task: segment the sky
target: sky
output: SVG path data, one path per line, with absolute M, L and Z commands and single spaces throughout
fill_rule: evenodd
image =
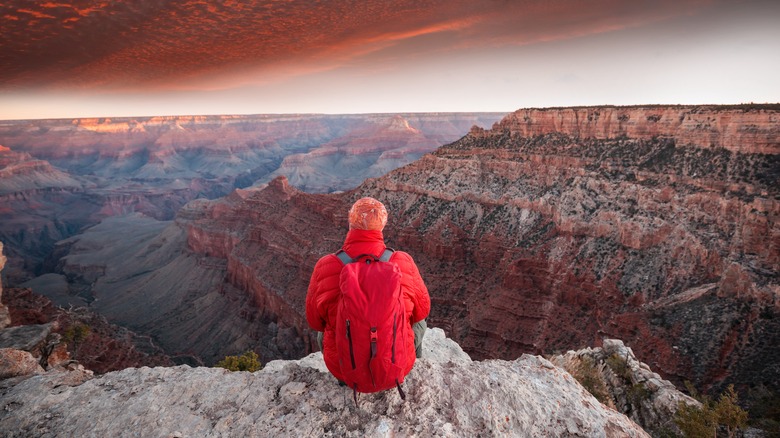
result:
M 55 118 L 223 114 L 454 112 L 509 112 L 522 108 L 597 105 L 779 103 L 780 95 L 780 0 L 273 0 L 259 1 L 165 0 L 29 1 L 4 1 L 0 8 L 0 120 Z

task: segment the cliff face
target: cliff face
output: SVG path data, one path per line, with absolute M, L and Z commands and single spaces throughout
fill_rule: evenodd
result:
M 780 265 L 780 194 L 776 182 L 780 173 L 778 109 L 651 108 L 518 111 L 488 131 L 475 133 L 415 163 L 361 187 L 364 193 L 377 194 L 396 215 L 390 236 L 419 255 L 426 272 L 434 276 L 433 296 L 442 298 L 432 322 L 448 327 L 466 349 L 480 357 L 511 357 L 523 351 L 547 351 L 595 342 L 605 335 L 625 339 L 649 363 L 670 376 L 681 376 L 706 385 L 726 380 L 777 382 L 777 375 L 756 372 L 758 367 L 771 374 L 779 357 L 765 342 L 777 342 L 780 332 L 776 316 L 780 307 L 777 272 Z M 747 127 L 755 127 L 746 139 L 758 138 L 756 145 L 733 140 Z M 542 113 L 541 119 L 520 127 L 518 121 Z M 697 121 L 709 119 L 712 123 L 697 129 Z M 637 121 L 626 127 L 614 121 Z
M 537 356 L 526 356 L 510 362 L 498 361 L 472 362 L 455 343 L 445 338 L 442 331 L 434 329 L 426 337 L 425 352 L 403 384 L 408 398 L 404 403 L 395 391 L 359 395 L 359 406 L 353 404 L 351 390 L 340 386 L 325 369 L 321 354 L 313 354 L 299 361 L 275 361 L 256 373 L 230 372 L 222 369 L 181 367 L 128 369 L 93 378 L 82 371 L 54 372 L 31 377 L 9 388 L 7 383 L 0 386 L 5 408 L 0 411 L 0 426 L 8 436 L 88 435 L 115 436 L 131 431 L 139 435 L 184 436 L 484 436 L 504 435 L 519 436 L 648 437 L 642 429 L 623 415 L 603 406 L 562 369 Z
M 685 106 L 614 107 L 564 108 L 519 110 L 505 118 L 492 129 L 496 131 L 508 132 L 523 137 L 532 137 L 555 133 L 575 138 L 610 139 L 625 137 L 640 140 L 647 140 L 658 136 L 674 138 L 678 144 L 697 146 L 703 148 L 722 148 L 731 152 L 775 155 L 780 153 L 780 145 L 777 138 L 777 124 L 780 120 L 776 106 L 745 105 L 736 107 L 718 106 L 689 107 Z
M 263 359 L 299 357 L 312 349 L 304 314 L 304 302 L 311 269 L 320 256 L 338 250 L 345 234 L 349 205 L 361 196 L 374 196 L 386 204 L 391 216 L 385 235 L 388 245 L 413 254 L 434 300 L 429 323 L 442 328 L 474 357 L 513 359 L 524 353 L 548 353 L 599 344 L 604 337 L 623 339 L 641 360 L 678 384 L 687 378 L 701 388 L 761 384 L 776 389 L 780 360 L 774 347 L 780 343 L 780 297 L 779 160 L 778 147 L 777 107 L 608 107 L 581 109 L 520 110 L 489 130 L 473 129 L 469 135 L 383 177 L 369 180 L 353 191 L 331 195 L 305 194 L 280 177 L 263 188 L 240 190 L 214 201 L 197 200 L 181 210 L 169 231 L 140 240 L 131 247 L 85 245 L 62 267 L 71 279 L 83 275 L 97 299 L 94 306 L 112 319 L 154 336 L 170 350 L 202 357 L 206 362 L 253 347 Z M 106 259 L 122 260 L 121 269 L 92 276 L 93 268 Z M 748 130 L 758 139 L 757 146 L 725 140 Z M 718 120 L 705 126 L 687 120 Z
M 382 178 L 369 180 L 353 192 L 330 196 L 305 195 L 291 188 L 280 178 L 263 190 L 210 205 L 188 228 L 189 247 L 196 252 L 227 256 L 228 282 L 250 294 L 260 307 L 306 335 L 303 305 L 308 277 L 317 258 L 340 247 L 350 203 L 362 195 L 375 196 L 387 205 L 391 217 L 385 235 L 390 246 L 410 252 L 417 261 L 433 297 L 432 325 L 445 328 L 469 353 L 479 358 L 514 358 L 525 352 L 550 352 L 599 342 L 605 336 L 624 339 L 644 361 L 679 383 L 685 378 L 704 386 L 728 383 L 777 385 L 779 358 L 773 346 L 780 341 L 778 267 L 780 263 L 778 126 L 778 108 L 683 107 L 520 110 L 486 132 L 475 128 L 470 135 Z M 540 114 L 540 118 L 518 127 L 519 120 Z M 587 114 L 601 114 L 589 125 Z M 220 236 L 216 246 L 205 236 Z M 696 129 L 702 119 L 713 121 Z

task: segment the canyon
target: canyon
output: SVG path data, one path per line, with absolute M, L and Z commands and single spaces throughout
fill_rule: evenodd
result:
M 473 125 L 488 126 L 504 115 L 496 113 L 433 113 L 427 114 L 191 116 L 0 121 L 0 241 L 5 242 L 9 263 L 5 275 L 14 285 L 51 270 L 57 261 L 50 256 L 55 243 L 74 235 L 106 218 L 137 212 L 159 220 L 172 220 L 181 206 L 192 200 L 200 198 L 214 199 L 229 194 L 232 190 L 266 183 L 281 173 L 287 174 L 297 187 L 310 192 L 329 192 L 354 188 L 366 178 L 379 176 L 463 135 Z
M 195 199 L 185 204 L 172 219 L 133 215 L 107 219 L 100 225 L 56 243 L 50 262 L 56 268 L 32 288 L 67 302 L 86 304 L 115 323 L 152 336 L 167 352 L 207 364 L 250 347 L 264 360 L 299 358 L 315 349 L 302 311 L 310 273 L 318 258 L 339 248 L 347 228 L 346 214 L 352 202 L 363 196 L 374 196 L 387 206 L 390 216 L 385 236 L 388 246 L 409 252 L 417 262 L 433 299 L 429 325 L 441 328 L 475 359 L 515 359 L 525 353 L 551 354 L 588 346 L 600 346 L 604 338 L 619 338 L 660 375 L 679 385 L 686 379 L 706 390 L 719 391 L 732 382 L 741 390 L 761 386 L 777 392 L 780 379 L 780 282 L 780 190 L 777 183 L 780 172 L 780 108 L 776 105 L 662 106 L 523 109 L 508 115 L 489 129 L 473 127 L 467 135 L 384 175 L 368 178 L 356 188 L 332 193 L 308 193 L 292 184 L 295 177 L 279 176 L 214 199 Z M 52 292 L 64 282 L 74 285 L 64 293 Z M 403 124 L 394 119 L 386 127 L 389 132 Z M 343 146 L 332 142 L 323 157 Z

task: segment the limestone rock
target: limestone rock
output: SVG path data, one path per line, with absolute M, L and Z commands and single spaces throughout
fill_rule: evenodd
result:
M 28 379 L 2 393 L 4 409 L 0 409 L 0 426 L 7 436 L 116 436 L 129 433 L 141 436 L 342 436 L 496 436 L 647 437 L 647 433 L 625 416 L 603 406 L 588 393 L 566 372 L 540 357 L 526 355 L 514 361 L 471 362 L 460 354 L 440 329 L 432 329 L 426 337 L 428 348 L 404 383 L 408 400 L 402 401 L 395 391 L 359 395 L 357 407 L 348 388 L 340 387 L 329 373 L 322 371 L 321 354 L 315 353 L 302 360 L 275 364 L 255 373 L 226 371 L 222 369 L 181 366 L 170 368 L 137 368 L 108 373 L 75 386 L 58 385 L 59 374 L 50 373 Z M 440 358 L 433 356 L 443 349 L 454 353 Z
M 37 351 L 46 343 L 47 337 L 51 334 L 53 325 L 51 322 L 46 324 L 36 324 L 12 327 L 0 331 L 0 348 L 10 348 L 32 352 Z
M 654 436 L 660 436 L 663 431 L 674 431 L 681 434 L 673 420 L 681 401 L 690 405 L 700 405 L 698 401 L 682 393 L 670 382 L 661 378 L 658 374 L 653 372 L 648 365 L 637 360 L 632 350 L 619 340 L 613 339 L 604 339 L 602 348 L 589 348 L 551 357 L 551 362 L 568 370 L 581 370 L 583 366 L 591 368 L 588 375 L 606 385 L 607 394 L 610 398 L 609 404 L 642 426 L 645 430 L 654 432 Z
M 10 348 L 0 348 L 0 379 L 5 379 L 14 377 L 27 376 L 33 374 L 41 374 L 45 371 L 39 364 L 37 359 L 32 356 L 29 352 Z

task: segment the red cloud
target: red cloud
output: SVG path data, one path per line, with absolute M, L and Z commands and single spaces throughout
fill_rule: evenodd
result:
M 641 24 L 650 20 L 687 13 L 709 2 L 705 0 L 660 1 L 651 8 L 633 6 L 622 0 L 603 0 L 585 3 L 575 0 L 540 1 L 456 0 L 441 2 L 430 0 L 365 0 L 357 3 L 332 0 L 314 2 L 173 0 L 168 2 L 113 2 L 81 0 L 65 3 L 51 1 L 39 2 L 25 0 L 5 2 L 0 8 L 4 21 L 0 36 L 0 88 L 42 87 L 75 88 L 87 87 L 140 88 L 163 86 L 238 70 L 262 69 L 285 63 L 312 64 L 312 68 L 338 64 L 425 35 L 448 32 L 454 36 L 435 50 L 467 45 L 526 44 L 530 42 L 582 35 Z

